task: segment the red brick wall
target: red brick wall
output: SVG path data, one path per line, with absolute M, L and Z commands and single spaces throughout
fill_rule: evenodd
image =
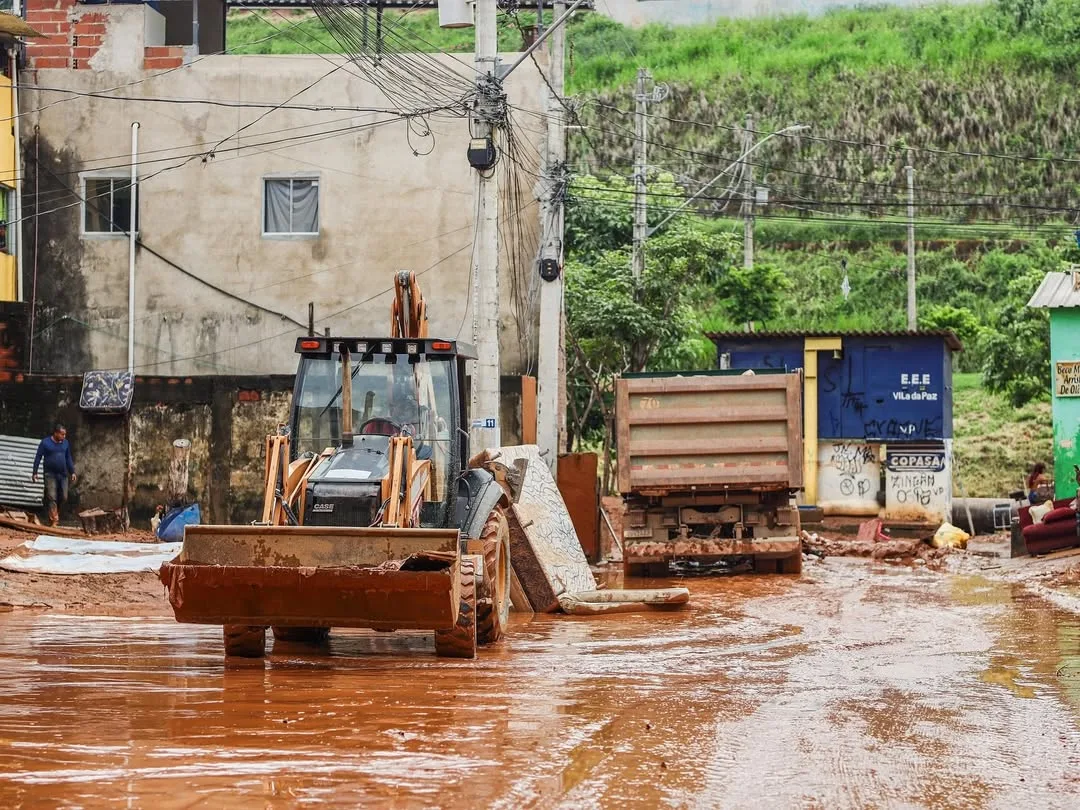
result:
M 184 46 L 159 46 L 157 47 L 145 47 L 144 52 L 144 69 L 149 70 L 162 70 L 178 68 L 183 64 Z
M 42 38 L 27 38 L 27 55 L 32 69 L 87 69 L 89 60 L 97 53 L 106 32 L 107 14 L 99 10 L 88 9 L 78 6 L 74 0 L 27 0 L 26 22 L 46 36 Z
M 80 5 L 74 0 L 26 0 L 26 22 L 46 36 L 27 39 L 27 54 L 30 69 L 89 69 L 89 62 L 96 55 L 107 33 L 108 13 L 94 8 Z M 146 47 L 144 51 L 144 69 L 149 70 L 165 70 L 181 67 L 184 59 L 184 47 Z

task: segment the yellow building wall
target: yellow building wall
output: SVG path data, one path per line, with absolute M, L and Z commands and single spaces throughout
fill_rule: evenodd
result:
M 17 164 L 13 114 L 14 108 L 13 88 L 11 78 L 0 74 L 0 193 L 17 190 Z M 0 253 L 0 300 L 9 301 L 17 300 L 18 289 L 17 276 L 17 264 L 15 256 L 8 253 Z M 15 242 L 17 225 L 14 225 L 8 235 L 9 245 Z M 8 222 L 15 219 L 14 210 L 7 210 L 6 215 Z

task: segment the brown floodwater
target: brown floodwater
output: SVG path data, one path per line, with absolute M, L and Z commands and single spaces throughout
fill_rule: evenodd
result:
M 219 631 L 158 618 L 130 619 L 20 612 L 0 614 L 0 807 L 243 808 L 393 806 L 397 807 L 1004 808 L 1080 808 L 1080 619 L 1012 587 L 980 580 L 831 560 L 808 570 L 801 581 L 784 578 L 691 579 L 692 603 L 686 611 L 579 618 L 541 616 L 515 620 L 511 637 L 473 662 L 437 660 L 430 635 L 338 632 L 324 651 L 277 644 L 264 663 L 224 665 Z

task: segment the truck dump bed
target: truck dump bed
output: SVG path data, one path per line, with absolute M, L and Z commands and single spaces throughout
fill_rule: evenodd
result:
M 627 508 L 623 526 L 623 557 L 626 574 L 664 574 L 668 566 L 685 564 L 695 571 L 710 565 L 767 573 L 800 573 L 801 563 L 798 510 L 790 494 L 803 486 L 803 464 L 801 374 L 768 372 L 755 373 L 720 371 L 628 375 L 616 382 L 618 484 Z
M 687 372 L 685 376 L 640 374 L 625 376 L 617 381 L 618 486 L 623 494 L 662 491 L 745 489 L 797 489 L 803 486 L 801 390 L 800 374 L 764 373 Z

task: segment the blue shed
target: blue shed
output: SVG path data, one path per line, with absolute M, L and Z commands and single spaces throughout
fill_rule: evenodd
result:
M 770 368 L 804 371 L 804 452 L 807 471 L 819 469 L 819 476 L 807 475 L 805 502 L 822 506 L 831 514 L 869 514 L 882 506 L 882 490 L 888 487 L 892 464 L 905 474 L 893 484 L 911 484 L 909 492 L 895 494 L 898 500 L 925 507 L 948 491 L 947 499 L 951 504 L 951 480 L 943 483 L 936 477 L 951 472 L 952 406 L 952 355 L 963 348 L 953 332 L 939 330 L 910 332 L 811 332 L 709 333 L 716 346 L 720 368 Z M 938 518 L 936 507 L 926 523 Z M 897 522 L 925 522 L 923 517 Z M 874 482 L 875 470 L 886 473 Z

